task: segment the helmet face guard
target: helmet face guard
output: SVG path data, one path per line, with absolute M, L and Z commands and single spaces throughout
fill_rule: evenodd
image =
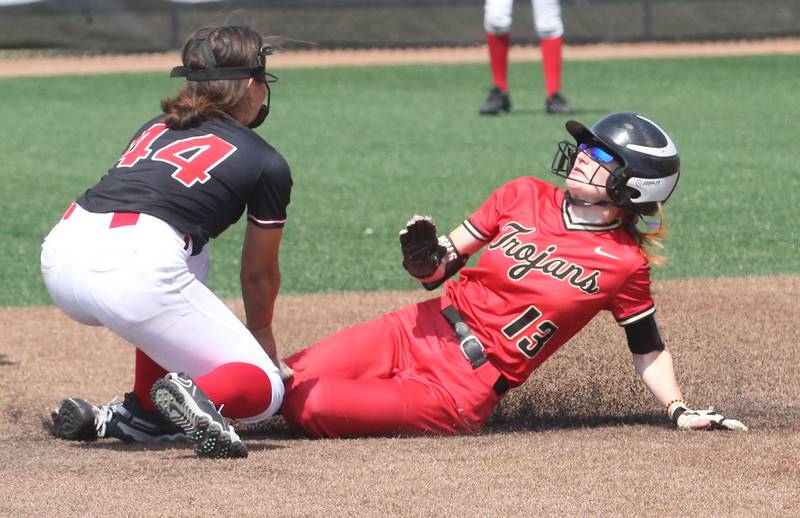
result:
M 566 128 L 579 144 L 598 144 L 611 153 L 620 166 L 611 171 L 605 187 L 613 205 L 643 213 L 650 213 L 658 202 L 665 202 L 674 190 L 680 174 L 680 162 L 676 147 L 669 136 L 653 122 L 638 114 L 629 112 L 618 112 L 605 117 L 599 121 L 590 129 L 577 121 L 567 121 Z M 572 170 L 578 150 L 575 145 L 562 140 L 550 168 L 552 173 L 566 178 Z
M 558 145 L 557 151 L 550 168 L 551 173 L 566 179 L 568 178 L 574 166 L 577 156 L 579 152 L 587 152 L 595 161 L 599 160 L 592 155 L 593 150 L 588 144 L 581 144 L 580 147 L 568 141 L 561 141 Z M 610 171 L 605 162 L 600 161 L 590 179 L 587 182 L 576 178 L 570 178 L 571 181 L 604 189 L 607 189 L 607 184 L 595 183 L 594 179 L 599 169 L 603 167 Z M 599 206 L 604 206 L 615 205 L 614 201 L 588 201 L 573 197 L 567 190 L 566 196 L 572 204 L 588 206 L 592 205 Z M 601 149 L 600 153 L 605 153 Z M 612 160 L 617 157 L 611 157 Z
M 205 68 L 201 69 L 193 69 L 186 66 L 175 66 L 170 73 L 170 78 L 185 77 L 187 81 L 208 81 L 242 79 L 252 78 L 267 86 L 267 103 L 262 105 L 255 119 L 247 125 L 251 128 L 255 128 L 261 125 L 269 114 L 271 95 L 269 84 L 277 82 L 279 78 L 273 74 L 266 72 L 266 57 L 273 53 L 273 47 L 267 43 L 261 46 L 258 53 L 258 65 L 253 67 L 219 67 L 207 38 L 218 28 L 208 28 L 198 33 L 192 40 L 195 46 L 199 46 L 204 58 Z

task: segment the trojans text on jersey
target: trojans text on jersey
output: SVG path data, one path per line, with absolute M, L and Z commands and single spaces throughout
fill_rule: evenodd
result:
M 504 233 L 499 239 L 488 246 L 490 250 L 501 249 L 504 255 L 517 263 L 508 269 L 508 275 L 510 279 L 517 281 L 523 278 L 532 271 L 537 270 L 558 280 L 566 281 L 572 286 L 587 294 L 594 294 L 600 291 L 598 285 L 600 271 L 595 270 L 587 274 L 582 266 L 554 256 L 557 249 L 556 245 L 550 245 L 540 251 L 535 243 L 524 243 L 517 237 L 534 232 L 536 228 L 528 228 L 516 222 L 512 221 L 503 226 Z

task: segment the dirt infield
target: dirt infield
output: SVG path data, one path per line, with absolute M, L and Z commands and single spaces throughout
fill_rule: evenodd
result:
M 634 373 L 621 332 L 608 314 L 600 317 L 506 398 L 482 435 L 454 438 L 393 438 L 350 440 L 308 440 L 292 437 L 279 417 L 243 432 L 252 452 L 247 460 L 201 461 L 186 446 L 162 447 L 129 446 L 113 441 L 79 444 L 53 439 L 44 428 L 48 411 L 63 396 L 78 395 L 100 403 L 131 388 L 133 349 L 107 331 L 75 324 L 53 307 L 3 309 L 0 319 L 0 478 L 0 516 L 145 516 L 201 514 L 211 516 L 431 515 L 532 516 L 542 515 L 709 516 L 795 516 L 800 506 L 800 350 L 798 340 L 800 276 L 656 281 L 654 288 L 664 335 L 676 359 L 678 374 L 688 398 L 700 405 L 712 404 L 749 424 L 750 433 L 711 432 L 691 434 L 673 430 Z M 342 327 L 429 295 L 421 291 L 280 297 L 275 325 L 285 353 L 293 352 Z M 240 303 L 230 303 L 239 316 L 243 314 Z
M 251 457 L 234 461 L 201 461 L 185 446 L 132 446 L 113 441 L 79 444 L 54 439 L 47 433 L 48 411 L 64 396 L 80 396 L 101 404 L 131 388 L 133 380 L 133 348 L 103 329 L 89 328 L 71 321 L 54 307 L 0 309 L 0 516 L 150 516 L 199 514 L 209 516 L 467 516 L 687 516 L 797 516 L 800 505 L 800 303 L 800 276 L 661 281 L 654 284 L 663 334 L 675 357 L 679 379 L 690 401 L 742 419 L 752 430 L 747 433 L 683 433 L 675 431 L 634 373 L 622 333 L 608 314 L 601 316 L 505 399 L 482 434 L 455 438 L 391 438 L 348 440 L 308 440 L 290 436 L 280 416 L 243 431 Z M 329 333 L 430 295 L 421 291 L 280 297 L 275 326 L 284 354 L 295 352 Z M 43 59 L 0 57 L 0 76 L 167 70 L 177 62 L 177 54 Z M 566 59 L 789 53 L 800 54 L 800 39 L 724 44 L 566 47 Z M 278 54 L 273 62 L 276 67 L 485 61 L 485 48 L 468 49 Z M 513 47 L 512 60 L 535 60 L 539 53 L 530 47 Z M 242 317 L 243 310 L 239 301 L 229 304 Z
M 746 55 L 761 54 L 800 54 L 800 38 L 779 38 L 767 40 L 695 43 L 668 43 L 602 44 L 578 46 L 564 46 L 564 58 L 568 61 L 604 59 L 666 58 L 692 56 Z M 270 58 L 270 66 L 277 68 L 299 68 L 358 65 L 390 65 L 420 63 L 482 63 L 487 61 L 488 52 L 485 46 L 446 48 L 303 51 L 281 51 Z M 130 55 L 122 55 L 35 57 L 23 54 L 17 57 L 0 57 L 0 77 L 25 76 L 42 76 L 64 74 L 91 74 L 125 72 L 168 71 L 179 62 L 179 52 Z M 532 46 L 516 45 L 511 48 L 510 59 L 514 61 L 537 61 L 540 57 L 539 51 Z

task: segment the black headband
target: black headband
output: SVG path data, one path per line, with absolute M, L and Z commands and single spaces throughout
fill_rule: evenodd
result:
M 207 81 L 233 79 L 246 79 L 265 75 L 264 83 L 277 81 L 277 77 L 265 72 L 266 56 L 271 55 L 273 49 L 271 45 L 266 44 L 261 47 L 258 54 L 259 65 L 252 67 L 218 67 L 211 46 L 208 42 L 208 37 L 217 28 L 208 28 L 198 33 L 192 41 L 199 45 L 204 57 L 206 68 L 200 69 L 195 69 L 184 66 L 175 66 L 170 73 L 170 78 L 184 77 L 189 81 Z
M 225 67 L 205 69 L 193 69 L 183 66 L 174 67 L 170 73 L 170 77 L 185 77 L 190 81 L 207 81 L 227 79 L 245 79 L 257 76 L 265 72 L 263 64 L 255 67 Z

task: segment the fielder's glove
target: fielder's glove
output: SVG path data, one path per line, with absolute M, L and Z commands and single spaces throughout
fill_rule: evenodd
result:
M 403 267 L 413 276 L 420 279 L 428 278 L 436 272 L 446 252 L 446 248 L 440 244 L 436 234 L 436 227 L 431 217 L 415 215 L 412 219 L 407 222 L 406 228 L 400 231 L 399 236 L 403 258 Z
M 668 409 L 668 414 L 670 418 L 677 426 L 681 430 L 687 431 L 706 430 L 723 430 L 746 431 L 749 430 L 743 423 L 735 419 L 725 417 L 718 413 L 711 407 L 707 410 L 696 410 L 690 409 L 683 401 L 676 401 L 671 404 Z

